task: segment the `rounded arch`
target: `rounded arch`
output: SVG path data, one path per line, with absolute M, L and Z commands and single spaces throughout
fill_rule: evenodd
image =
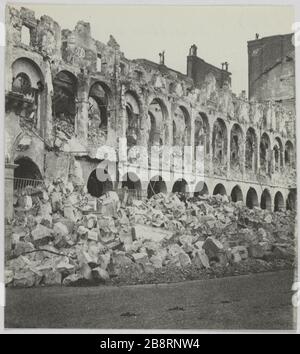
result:
M 247 193 L 246 200 L 246 206 L 251 209 L 252 209 L 259 206 L 258 197 L 256 190 L 254 188 L 250 187 Z
M 127 187 L 127 189 L 137 196 L 140 196 L 141 192 L 141 182 L 139 178 L 136 174 L 132 172 L 127 172 L 129 173 L 124 174 L 121 180 L 122 182 L 122 188 Z
M 208 187 L 206 183 L 202 181 L 201 181 L 197 183 L 194 191 L 194 196 L 196 196 L 201 195 L 199 196 L 205 195 L 209 195 L 209 192 Z
M 30 157 L 24 156 L 20 156 L 15 159 L 14 163 L 18 165 L 19 166 L 15 168 L 14 173 L 14 177 L 17 178 L 22 178 L 35 179 L 42 180 L 42 175 L 38 166 Z
M 279 172 L 283 166 L 283 146 L 280 138 L 276 136 L 273 148 L 273 152 L 274 166 L 275 171 Z
M 275 195 L 274 202 L 274 209 L 275 213 L 276 211 L 280 211 L 284 209 L 284 199 L 282 194 L 279 190 Z
M 67 70 L 62 70 L 58 72 L 57 73 L 54 78 L 53 83 L 55 85 L 59 85 L 57 86 L 63 87 L 67 90 L 71 91 L 75 94 L 74 95 L 77 93 L 78 81 L 77 77 L 71 72 Z
M 53 89 L 52 108 L 52 112 L 54 119 L 55 124 L 57 129 L 64 131 L 68 135 L 72 135 L 75 131 L 75 117 L 77 112 L 76 109 L 76 102 L 78 81 L 74 74 L 65 70 L 63 70 L 57 73 L 53 81 Z
M 225 164 L 226 160 L 227 152 L 227 128 L 225 122 L 221 118 L 217 118 L 213 126 L 212 142 L 213 154 L 214 163 L 217 164 Z
M 20 57 L 13 62 L 12 67 L 12 73 L 13 79 L 12 86 L 14 86 L 14 82 L 18 75 L 23 74 L 24 74 L 30 79 L 31 87 L 35 89 L 39 89 L 40 88 L 40 84 L 41 82 L 44 86 L 44 76 L 38 64 L 34 61 L 33 60 L 26 57 Z
M 251 127 L 247 130 L 246 134 L 245 145 L 245 166 L 246 170 L 255 172 L 257 169 L 257 136 L 255 130 Z
M 109 191 L 113 190 L 113 184 L 110 176 L 107 171 L 99 168 L 93 170 L 90 174 L 88 179 L 87 186 L 88 193 L 97 198 Z
M 147 195 L 149 199 L 150 198 L 154 195 L 160 193 L 166 193 L 167 191 L 167 187 L 165 182 L 161 176 L 156 176 L 152 177 L 148 185 L 147 191 Z
M 230 166 L 232 169 L 236 169 L 240 171 L 240 167 L 242 166 L 243 162 L 244 149 L 243 142 L 243 138 L 244 138 L 242 129 L 240 125 L 236 123 L 232 126 L 230 134 Z
M 181 105 L 177 106 L 174 112 L 173 123 L 173 145 L 182 146 L 186 145 L 190 145 L 191 139 L 191 120 L 190 115 L 186 107 L 185 107 Z
M 12 91 L 21 93 L 25 95 L 31 95 L 32 91 L 32 85 L 31 81 L 29 77 L 26 73 L 22 72 L 18 74 L 17 75 L 13 80 L 12 87 Z
M 291 141 L 289 140 L 287 140 L 285 144 L 285 148 L 284 155 L 285 165 L 288 167 L 294 167 L 294 147 Z
M 261 137 L 260 144 L 260 167 L 262 171 L 268 174 L 270 174 L 271 170 L 271 144 L 269 135 L 267 133 L 263 133 Z
M 140 105 L 137 94 L 133 91 L 127 91 L 125 94 L 126 115 L 127 121 L 126 136 L 127 140 L 127 144 L 129 147 L 132 146 L 136 145 L 138 142 L 141 127 L 140 114 Z
M 261 209 L 273 210 L 272 209 L 271 195 L 268 189 L 264 189 L 264 190 L 261 196 Z
M 26 187 L 27 186 L 36 186 L 37 182 L 41 182 L 43 179 L 41 172 L 37 164 L 33 162 L 34 161 L 30 158 L 26 156 L 20 156 L 15 159 L 14 162 L 17 166 L 14 170 L 14 189 L 22 189 Z
M 127 90 L 125 93 L 125 105 L 129 107 L 131 111 L 135 114 L 140 114 L 141 107 L 141 103 L 139 99 L 138 95 L 135 91 L 131 90 Z
M 288 210 L 292 210 L 292 211 L 296 210 L 296 200 L 297 194 L 296 189 L 292 189 L 294 190 L 290 190 L 290 192 L 288 194 L 286 202 L 286 209 Z
M 194 140 L 195 150 L 197 146 L 203 146 L 204 151 L 204 155 L 205 155 L 209 154 L 210 148 L 210 127 L 207 115 L 203 112 L 199 112 L 196 117 L 195 120 L 194 136 Z
M 216 185 L 213 191 L 213 195 L 218 195 L 218 194 L 222 195 L 226 195 L 226 193 L 227 195 L 226 190 L 223 184 L 220 183 Z
M 172 189 L 172 193 L 177 193 L 175 192 L 183 193 L 187 193 L 189 192 L 188 185 L 187 181 L 184 179 L 178 179 L 178 180 L 174 182 Z
M 12 65 L 12 77 L 11 88 L 12 92 L 16 92 L 23 95 L 31 103 L 28 107 L 28 114 L 26 119 L 26 123 L 32 128 L 38 128 L 38 125 L 41 120 L 45 120 L 44 113 L 46 109 L 47 102 L 45 98 L 47 94 L 45 89 L 45 85 L 44 76 L 40 68 L 34 61 L 26 57 L 22 57 L 15 60 Z M 22 115 L 20 120 L 24 122 L 24 118 Z
M 89 93 L 88 128 L 88 136 L 89 140 L 95 143 L 101 144 L 106 142 L 107 132 L 108 126 L 109 108 L 112 98 L 112 93 L 110 89 L 107 84 L 101 81 L 95 81 L 90 87 Z
M 184 133 L 184 145 L 186 146 L 190 146 L 191 144 L 191 119 L 190 114 L 187 108 L 186 107 L 181 105 L 179 107 L 183 113 L 184 117 L 184 124 L 185 128 Z
M 98 80 L 94 81 L 93 81 L 89 89 L 89 96 L 95 97 L 99 97 L 103 100 L 105 101 L 106 105 L 108 105 L 113 102 L 111 102 L 113 98 L 112 90 L 111 89 L 108 84 L 102 81 Z
M 160 145 L 160 139 L 164 143 L 168 136 L 168 131 L 164 127 L 165 123 L 169 116 L 167 107 L 163 100 L 159 98 L 155 97 L 151 101 L 148 107 L 148 115 L 150 119 L 149 142 L 150 146 L 153 145 Z M 165 134 L 164 136 L 163 131 Z
M 239 185 L 237 185 L 232 189 L 231 194 L 231 200 L 234 202 L 243 201 L 243 194 L 241 189 Z

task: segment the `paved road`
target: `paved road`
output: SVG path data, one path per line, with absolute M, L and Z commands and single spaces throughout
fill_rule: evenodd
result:
M 5 326 L 11 328 L 123 328 L 196 329 L 293 329 L 293 308 L 291 304 L 293 275 L 289 270 L 275 273 L 268 273 L 245 276 L 170 284 L 111 287 L 62 288 L 58 287 L 27 289 L 7 289 Z

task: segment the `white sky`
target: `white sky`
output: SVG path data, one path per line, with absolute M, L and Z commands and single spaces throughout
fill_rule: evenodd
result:
M 35 11 L 37 17 L 46 14 L 56 20 L 62 28 L 74 29 L 77 21 L 82 20 L 90 23 L 93 38 L 106 43 L 111 33 L 115 37 L 125 55 L 128 59 L 143 58 L 157 62 L 159 58 L 158 54 L 161 50 L 165 50 L 165 65 L 186 74 L 186 56 L 191 45 L 195 43 L 198 48 L 198 55 L 206 61 L 219 67 L 221 62 L 229 61 L 229 69 L 232 73 L 232 88 L 235 93 L 239 93 L 243 89 L 248 90 L 248 74 L 247 41 L 255 38 L 255 33 L 259 33 L 261 37 L 292 32 L 292 24 L 294 20 L 294 12 L 292 6 L 155 6 L 87 5 L 40 5 L 23 5 Z

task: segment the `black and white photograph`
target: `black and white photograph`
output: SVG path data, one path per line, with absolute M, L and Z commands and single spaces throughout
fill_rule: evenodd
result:
M 300 22 L 296 21 L 293 4 L 195 4 L 107 3 L 15 1 L 5 3 L 5 34 L 3 72 L 3 116 L 3 206 L 4 331 L 33 329 L 104 330 L 283 331 L 296 332 L 299 298 L 297 235 L 296 229 L 297 198 L 296 93 L 296 52 L 300 44 Z

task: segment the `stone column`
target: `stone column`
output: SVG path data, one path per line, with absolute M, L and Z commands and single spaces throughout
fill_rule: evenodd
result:
M 210 129 L 210 134 L 209 141 L 210 145 L 209 162 L 209 175 L 213 175 L 214 174 L 213 165 L 213 147 L 214 143 L 213 138 L 213 126 L 211 130 Z
M 242 151 L 240 163 L 242 176 L 244 177 L 246 172 L 245 164 L 246 162 L 245 158 L 246 148 L 246 140 L 245 138 L 243 139 L 242 137 L 242 146 L 240 146 L 240 149 L 242 149 Z M 253 165 L 253 161 L 252 162 L 252 167 Z M 253 159 L 253 155 L 252 158 Z
M 53 126 L 53 122 L 52 101 L 54 92 L 51 71 L 51 67 L 48 61 L 45 66 L 45 87 L 40 96 L 39 102 L 40 104 L 40 113 L 39 117 L 40 121 L 41 133 L 45 140 L 51 144 L 53 143 L 53 131 L 52 133 Z M 45 119 L 43 116 L 45 113 Z
M 256 150 L 257 156 L 257 172 L 260 171 L 260 136 L 257 136 L 257 152 Z
M 230 160 L 232 159 L 230 159 L 231 138 L 230 140 L 231 134 L 231 127 L 229 130 L 227 126 L 227 177 L 229 177 L 230 173 L 231 166 L 230 165 Z
M 84 142 L 87 141 L 88 133 L 88 111 L 89 107 L 88 94 L 88 89 L 87 85 L 84 84 L 79 88 L 78 93 L 77 114 L 77 119 L 75 123 L 75 130 L 79 139 L 80 140 Z
M 11 250 L 11 237 L 12 233 L 10 220 L 11 221 L 14 215 L 13 204 L 14 179 L 14 170 L 18 165 L 11 163 L 6 163 L 5 166 L 5 258 L 8 258 L 9 254 Z

